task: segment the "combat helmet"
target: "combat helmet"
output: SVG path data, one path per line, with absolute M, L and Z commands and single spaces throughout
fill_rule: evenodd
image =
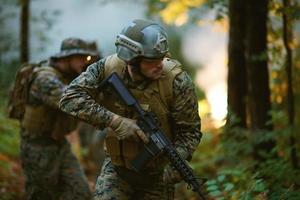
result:
M 137 58 L 142 57 L 153 59 L 157 58 L 161 58 L 165 56 L 168 51 L 168 45 L 167 34 L 164 28 L 157 23 L 149 20 L 137 19 L 123 29 L 119 35 L 118 33 L 115 44 L 117 48 L 116 52 L 118 57 L 126 62 L 130 62 Z
M 60 52 L 50 57 L 56 59 L 66 57 L 73 55 L 86 55 L 97 56 L 97 52 L 90 49 L 89 44 L 83 40 L 78 38 L 68 38 L 64 40 L 63 39 L 61 46 Z

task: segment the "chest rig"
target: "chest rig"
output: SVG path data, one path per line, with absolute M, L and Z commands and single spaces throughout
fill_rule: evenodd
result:
M 25 130 L 25 134 L 40 136 L 42 135 L 55 136 L 55 138 L 61 138 L 75 129 L 77 124 L 76 120 L 72 117 L 64 113 L 57 108 L 53 108 L 49 106 L 42 103 L 37 105 L 34 105 L 28 102 L 25 107 L 24 117 L 21 121 L 21 125 Z M 32 78 L 32 82 L 38 75 L 47 76 L 57 76 L 59 80 L 61 80 L 64 84 L 68 84 L 70 82 L 66 79 L 64 79 L 63 75 L 58 71 L 52 67 L 43 66 L 36 69 L 35 70 Z
M 163 72 L 161 78 L 150 83 L 146 88 L 140 89 L 127 87 L 138 101 L 142 108 L 146 111 L 152 112 L 156 115 L 158 123 L 166 135 L 171 140 L 173 140 L 172 129 L 172 121 L 170 112 L 170 108 L 173 98 L 173 80 L 178 74 L 182 72 L 180 65 L 177 61 L 167 58 L 163 59 Z M 108 128 L 108 133 L 106 139 L 105 138 L 106 149 L 111 158 L 113 164 L 131 169 L 131 162 L 143 148 L 143 144 L 142 141 L 138 142 L 131 138 L 127 138 L 123 140 L 118 140 L 112 130 Z M 124 105 L 116 95 L 109 91 L 101 92 L 97 99 L 97 102 L 109 110 L 121 116 L 133 119 L 137 119 L 135 113 Z M 105 77 L 108 77 L 111 73 L 116 72 L 123 80 L 126 67 L 126 63 L 117 57 L 117 55 L 113 55 L 108 57 L 105 64 Z M 149 167 L 154 166 L 158 164 L 162 164 L 159 157 L 151 163 Z

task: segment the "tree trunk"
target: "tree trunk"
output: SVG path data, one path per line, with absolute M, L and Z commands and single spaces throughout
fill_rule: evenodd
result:
M 245 19 L 245 15 L 246 7 L 244 2 L 240 0 L 229 0 L 229 10 L 230 28 L 229 33 L 228 56 L 228 112 L 227 123 L 232 125 L 246 128 L 246 106 L 247 84 L 246 68 L 245 57 L 245 26 L 246 22 Z M 237 121 L 235 121 L 237 117 Z M 234 118 L 231 117 L 234 116 Z
M 286 52 L 286 68 L 285 66 L 287 77 L 287 95 L 288 117 L 289 125 L 291 128 L 291 134 L 290 138 L 291 150 L 291 157 L 292 163 L 294 168 L 298 168 L 298 160 L 296 152 L 296 140 L 294 134 L 294 117 L 295 113 L 294 104 L 294 96 L 292 84 L 292 70 L 293 66 L 292 53 L 292 49 L 290 45 L 293 39 L 292 28 L 292 21 L 290 17 L 289 18 L 288 10 L 291 6 L 291 4 L 290 0 L 283 0 L 283 16 L 282 14 L 283 20 L 283 41 Z
M 251 128 L 256 129 L 260 129 L 271 128 L 271 126 L 265 124 L 270 120 L 270 116 L 267 114 L 270 110 L 270 96 L 269 79 L 269 75 L 267 61 L 267 22 L 268 0 L 248 0 L 247 9 L 248 13 L 247 22 L 246 44 L 247 48 L 246 54 L 247 60 L 246 60 L 248 76 L 248 86 L 250 109 L 250 114 Z
M 21 42 L 20 47 L 20 59 L 21 63 L 28 62 L 29 58 L 29 23 L 30 9 L 29 11 L 30 4 L 30 0 L 20 0 L 21 9 L 20 22 L 20 38 Z
M 250 117 L 250 127 L 253 131 L 257 131 L 261 133 L 260 130 L 272 130 L 271 117 L 269 114 L 271 107 L 270 97 L 269 78 L 268 64 L 267 53 L 267 24 L 268 4 L 268 0 L 247 0 L 247 18 L 246 41 L 246 61 L 248 80 L 249 107 Z M 254 155 L 257 159 L 261 159 L 261 156 L 257 153 L 262 150 L 269 153 L 274 146 L 274 141 L 266 141 L 268 142 L 258 143 L 255 149 Z

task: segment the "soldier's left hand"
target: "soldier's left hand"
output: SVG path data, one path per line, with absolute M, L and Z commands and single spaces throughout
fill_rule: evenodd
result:
M 182 179 L 178 171 L 169 165 L 167 165 L 164 170 L 163 179 L 163 180 L 165 183 L 169 183 L 174 184 L 180 182 Z

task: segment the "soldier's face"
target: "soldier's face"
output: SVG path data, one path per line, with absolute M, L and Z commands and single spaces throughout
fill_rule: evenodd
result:
M 90 56 L 82 55 L 73 55 L 75 56 L 71 56 L 70 61 L 70 65 L 71 69 L 79 75 L 81 73 L 86 69 L 88 62 L 90 62 Z
M 161 75 L 163 71 L 163 63 L 162 65 L 163 58 L 159 58 L 161 59 L 142 59 L 141 63 L 140 64 L 140 70 L 142 74 L 148 78 L 152 79 L 153 80 L 160 78 Z

